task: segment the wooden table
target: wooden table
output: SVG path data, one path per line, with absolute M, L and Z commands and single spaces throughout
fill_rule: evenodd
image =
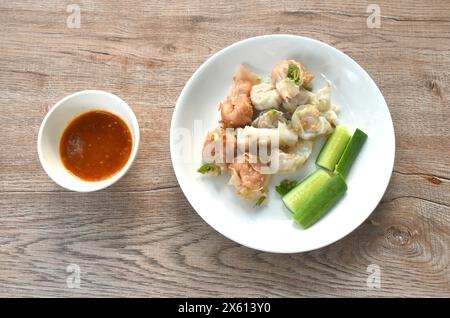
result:
M 0 296 L 353 296 L 450 296 L 450 93 L 450 13 L 448 1 L 376 1 L 381 11 L 380 28 L 369 28 L 367 6 L 365 1 L 269 1 L 136 1 L 74 1 L 81 9 L 80 28 L 69 28 L 66 22 L 68 1 L 29 1 L 0 1 L 0 139 Z M 396 159 L 392 179 L 383 200 L 368 220 L 350 235 L 326 248 L 303 254 L 279 255 L 254 251 L 230 241 L 214 231 L 191 208 L 178 185 L 172 169 L 169 152 L 169 127 L 175 101 L 189 77 L 203 61 L 220 49 L 242 39 L 269 33 L 286 33 L 308 36 L 331 44 L 349 55 L 368 71 L 383 92 L 393 118 L 396 134 Z M 36 143 L 39 126 L 48 109 L 65 95 L 84 89 L 102 89 L 119 95 L 133 107 L 140 123 L 142 141 L 136 163 L 121 181 L 104 191 L 86 194 L 68 192 L 53 183 L 41 168 L 37 154 Z M 372 268 L 381 270 L 381 289 L 366 284 Z M 79 288 L 73 277 L 79 267 L 81 276 Z

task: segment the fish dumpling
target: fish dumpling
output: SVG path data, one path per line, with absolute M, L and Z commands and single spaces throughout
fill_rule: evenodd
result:
M 287 99 L 283 101 L 282 106 L 286 111 L 291 112 L 295 111 L 296 110 L 298 106 L 303 105 L 310 103 L 313 98 L 314 98 L 314 94 L 310 92 L 302 87 L 300 87 L 297 96 L 296 94 L 293 98 Z
M 316 95 L 315 102 L 315 103 L 317 107 L 320 112 L 325 112 L 331 109 L 331 87 L 328 83 L 327 85 L 318 91 Z
M 286 123 L 287 121 L 282 112 L 279 111 L 274 109 L 273 109 L 263 112 L 252 122 L 252 126 L 256 127 L 257 128 L 277 128 L 279 122 L 283 122 Z
M 278 168 L 277 172 L 293 172 L 303 166 L 310 156 L 312 152 L 313 142 L 304 140 L 299 142 L 295 146 L 291 147 L 286 151 L 279 150 L 278 155 Z
M 306 107 L 299 107 L 294 113 L 291 120 L 292 126 L 298 134 L 301 139 L 307 140 L 311 140 L 321 135 L 326 135 L 332 133 L 333 129 L 329 122 L 323 117 L 319 111 L 315 106 L 311 105 L 307 105 Z
M 290 147 L 296 144 L 298 140 L 298 136 L 296 132 L 292 129 L 284 122 L 279 122 L 278 128 L 279 140 L 279 145 L 284 146 L 288 146 Z
M 265 110 L 274 108 L 278 109 L 282 101 L 280 96 L 274 85 L 269 83 L 261 83 L 252 87 L 250 95 L 252 103 L 255 109 L 260 110 Z

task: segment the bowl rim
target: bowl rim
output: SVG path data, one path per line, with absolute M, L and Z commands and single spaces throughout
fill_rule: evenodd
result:
M 228 239 L 246 247 L 264 252 L 284 254 L 301 253 L 316 250 L 332 244 L 342 239 L 351 233 L 367 220 L 376 208 L 382 199 L 389 185 L 394 166 L 395 158 L 396 140 L 394 127 L 391 115 L 387 104 L 381 91 L 372 78 L 358 63 L 345 53 L 334 47 L 324 42 L 304 36 L 289 34 L 266 34 L 240 40 L 225 47 L 216 52 L 204 61 L 196 70 L 188 80 L 184 86 L 178 98 L 173 111 L 170 129 L 170 150 L 173 169 L 179 185 L 189 203 L 195 211 L 208 225 Z M 196 208 L 198 204 L 194 202 L 191 198 L 186 195 L 186 184 L 180 181 L 180 176 L 175 165 L 175 150 L 174 135 L 175 124 L 179 121 L 181 102 L 183 100 L 189 86 L 212 61 L 219 58 L 227 51 L 235 47 L 243 44 L 247 42 L 264 39 L 269 39 L 272 38 L 289 38 L 312 42 L 320 45 L 340 55 L 361 72 L 366 75 L 370 83 L 380 96 L 386 109 L 393 135 L 392 148 L 388 150 L 392 155 L 392 159 L 389 165 L 390 167 L 388 176 L 385 182 L 386 186 L 380 197 L 373 206 L 370 207 L 370 213 L 358 223 L 355 227 L 350 229 L 343 234 L 323 243 L 319 244 L 313 248 L 295 248 L 279 250 L 268 249 L 252 246 L 239 239 L 232 238 L 222 230 L 212 225 Z
M 92 192 L 107 188 L 121 179 L 131 167 L 137 155 L 140 142 L 140 131 L 138 122 L 135 114 L 131 107 L 125 101 L 115 94 L 101 90 L 83 90 L 75 92 L 64 97 L 54 104 L 48 111 L 41 123 L 38 134 L 37 149 L 38 147 L 38 156 L 42 167 L 48 176 L 58 185 L 68 190 L 81 193 Z M 110 98 L 117 100 L 119 105 L 125 109 L 130 115 L 132 127 L 129 127 L 133 137 L 133 147 L 129 158 L 125 166 L 112 176 L 106 179 L 98 181 L 86 181 L 79 179 L 82 182 L 87 182 L 91 185 L 98 185 L 85 190 L 76 189 L 67 184 L 63 184 L 52 177 L 51 168 L 46 164 L 46 160 L 44 159 L 42 137 L 48 121 L 55 110 L 69 100 L 78 96 L 88 94 L 95 94 L 108 96 Z M 70 120 L 65 125 L 69 124 Z M 74 178 L 78 179 L 75 175 Z

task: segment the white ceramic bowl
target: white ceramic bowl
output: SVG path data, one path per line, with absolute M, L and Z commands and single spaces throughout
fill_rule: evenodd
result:
M 55 104 L 46 115 L 40 127 L 38 138 L 38 152 L 40 161 L 44 169 L 51 179 L 59 185 L 70 190 L 80 192 L 87 192 L 99 190 L 108 187 L 120 179 L 127 171 L 135 159 L 138 149 L 140 137 L 138 123 L 135 115 L 129 105 L 117 96 L 107 92 L 96 90 L 87 90 L 75 93 L 64 98 Z M 65 129 L 71 120 L 79 115 L 92 110 L 103 110 L 108 111 L 120 117 L 129 127 L 133 137 L 133 147 L 127 163 L 121 170 L 111 177 L 102 181 L 94 182 L 84 181 L 76 177 L 65 168 L 61 160 L 59 150 L 60 140 Z
M 304 37 L 288 35 L 268 35 L 248 39 L 234 44 L 213 55 L 193 74 L 180 95 L 173 114 L 170 136 L 170 144 L 173 167 L 181 188 L 192 206 L 205 221 L 225 236 L 245 246 L 264 251 L 286 253 L 308 251 L 328 245 L 340 239 L 358 227 L 373 211 L 384 194 L 390 179 L 394 163 L 395 143 L 394 129 L 389 111 L 382 94 L 368 74 L 352 59 L 340 51 L 324 43 Z M 201 164 L 202 144 L 207 132 L 216 127 L 219 117 L 217 106 L 227 95 L 232 85 L 232 78 L 239 64 L 245 64 L 264 77 L 268 77 L 273 66 L 282 59 L 295 59 L 304 63 L 309 71 L 317 76 L 313 83 L 315 92 L 329 81 L 332 86 L 332 102 L 341 106 L 340 122 L 351 130 L 359 128 L 366 132 L 369 136 L 348 177 L 348 193 L 325 217 L 305 231 L 295 224 L 274 188 L 283 178 L 300 180 L 315 169 L 315 160 L 322 145 L 319 141 L 314 148 L 313 153 L 304 168 L 292 174 L 279 175 L 271 180 L 268 205 L 256 210 L 251 203 L 244 202 L 235 195 L 233 187 L 227 185 L 227 177 L 212 178 L 195 172 Z M 192 137 L 194 143 L 190 152 L 182 141 Z

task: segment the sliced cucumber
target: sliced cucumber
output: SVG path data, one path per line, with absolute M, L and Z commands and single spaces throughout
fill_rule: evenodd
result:
M 337 126 L 334 132 L 328 140 L 322 149 L 316 161 L 317 165 L 328 170 L 333 171 L 350 139 L 350 134 L 347 128 L 343 126 Z
M 334 174 L 331 178 L 315 192 L 311 196 L 302 206 L 297 209 L 294 215 L 294 218 L 296 222 L 306 229 L 315 223 L 327 213 L 343 196 L 347 190 L 347 186 L 344 180 L 340 174 Z
M 282 199 L 286 207 L 294 214 L 308 199 L 310 195 L 318 191 L 318 189 L 330 179 L 330 173 L 322 169 L 318 169 L 307 177 L 298 185 L 282 197 Z
M 343 178 L 347 178 L 349 171 L 360 151 L 362 147 L 367 139 L 368 135 L 359 129 L 356 129 L 353 135 L 347 145 L 337 165 L 336 166 L 335 171 L 341 174 Z

